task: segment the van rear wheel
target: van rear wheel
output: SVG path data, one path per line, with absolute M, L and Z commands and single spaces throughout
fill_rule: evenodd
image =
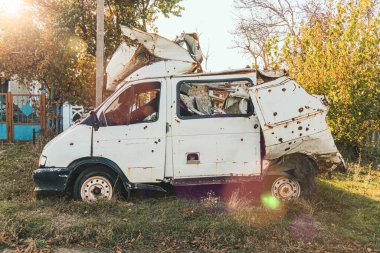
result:
M 74 184 L 74 199 L 86 201 L 90 202 L 100 200 L 110 200 L 116 198 L 120 190 L 120 184 L 115 176 L 111 173 L 105 169 L 101 168 L 90 168 L 83 171 L 77 178 Z
M 290 201 L 295 200 L 299 198 L 301 194 L 301 188 L 299 182 L 291 178 L 282 176 L 281 177 L 277 177 L 273 182 L 271 188 L 271 190 L 272 196 L 280 200 L 281 201 Z

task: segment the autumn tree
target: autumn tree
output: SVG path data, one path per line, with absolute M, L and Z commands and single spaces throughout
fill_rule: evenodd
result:
M 293 38 L 299 38 L 300 34 L 301 21 L 307 19 L 311 16 L 318 16 L 326 10 L 331 9 L 330 2 L 324 5 L 321 1 L 315 0 L 307 0 L 302 2 L 295 0 L 235 0 L 235 12 L 237 19 L 235 30 L 231 32 L 234 37 L 233 42 L 233 47 L 241 49 L 245 53 L 251 56 L 253 60 L 253 66 L 265 69 L 275 69 L 280 67 L 285 68 L 284 58 L 280 49 L 284 42 L 286 37 L 291 34 Z
M 379 3 L 375 0 L 346 0 L 321 2 L 312 0 L 306 1 L 301 5 L 295 1 L 236 0 L 239 9 L 245 9 L 250 15 L 239 18 L 246 22 L 244 30 L 238 23 L 237 28 L 240 33 L 244 43 L 250 45 L 261 46 L 263 43 L 244 35 L 254 28 L 256 32 L 266 28 L 270 31 L 267 38 L 265 51 L 268 58 L 270 68 L 285 67 L 291 76 L 311 93 L 327 95 L 331 101 L 328 121 L 337 142 L 348 149 L 361 148 L 367 145 L 369 136 L 380 129 L 380 24 Z
M 22 15 L 12 17 L 5 15 L 0 15 L 0 73 L 6 78 L 12 78 L 16 73 L 20 81 L 27 83 L 32 80 L 36 80 L 42 83 L 45 89 L 57 99 L 61 98 L 70 102 L 92 106 L 95 95 L 95 59 L 96 37 L 96 1 L 90 0 L 24 0 L 24 6 Z M 132 1 L 106 0 L 105 23 L 105 56 L 106 62 L 120 43 L 124 39 L 120 29 L 120 24 L 138 27 L 144 30 L 148 28 L 156 29 L 154 23 L 160 13 L 167 17 L 171 15 L 179 15 L 183 8 L 179 4 L 180 0 L 136 0 Z
M 299 23 L 296 21 L 300 19 L 300 10 L 304 7 L 298 5 L 296 1 L 292 0 L 276 1 L 278 0 L 235 0 L 235 9 L 237 17 L 237 21 L 235 29 L 232 33 L 234 37 L 233 43 L 233 47 L 241 49 L 245 53 L 251 56 L 253 60 L 253 65 L 255 68 L 272 69 L 278 67 L 279 59 L 279 52 L 277 42 L 282 42 L 289 32 L 294 36 L 298 36 L 299 27 Z
M 378 2 L 374 0 L 361 0 L 357 1 L 339 1 L 335 7 L 317 15 L 310 15 L 308 19 L 303 20 L 298 38 L 289 33 L 282 50 L 290 75 L 312 93 L 327 95 L 331 101 L 328 121 L 336 140 L 350 149 L 357 147 L 365 147 L 370 134 L 380 130 L 380 16 Z

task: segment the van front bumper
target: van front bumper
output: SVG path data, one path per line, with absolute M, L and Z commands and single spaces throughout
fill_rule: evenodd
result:
M 68 181 L 69 175 L 71 170 L 67 168 L 57 168 L 55 167 L 51 168 L 48 167 L 44 168 L 40 168 L 36 170 L 33 171 L 33 178 L 36 186 L 34 190 L 37 191 L 52 191 L 61 192 L 65 191 Z

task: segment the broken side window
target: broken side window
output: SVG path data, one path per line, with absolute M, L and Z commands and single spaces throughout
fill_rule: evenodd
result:
M 230 80 L 228 81 L 212 81 L 198 82 L 184 81 L 179 83 L 178 87 L 178 113 L 180 117 L 185 118 L 223 117 L 230 116 L 250 116 L 253 112 L 253 108 L 247 88 L 251 86 L 251 82 L 244 80 Z
M 101 118 L 105 121 L 105 124 L 109 126 L 134 124 L 138 123 L 155 121 L 158 119 L 159 107 L 160 87 L 160 83 L 156 82 L 151 83 L 145 83 L 137 84 L 128 88 L 119 95 L 104 112 Z

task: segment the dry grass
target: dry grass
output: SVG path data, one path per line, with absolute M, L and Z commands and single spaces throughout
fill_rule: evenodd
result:
M 37 201 L 34 197 L 31 173 L 36 164 L 42 144 L 36 147 L 26 143 L 1 147 L 0 155 L 0 250 L 10 248 L 35 252 L 50 252 L 53 248 L 68 247 L 90 249 L 99 252 L 279 252 L 371 252 L 380 251 L 380 193 L 380 172 L 368 167 L 351 164 L 347 174 L 334 174 L 332 179 L 320 179 L 318 183 L 318 193 L 313 201 L 302 200 L 286 205 L 280 205 L 273 209 L 265 207 L 259 200 L 252 200 L 239 191 L 235 191 L 227 198 L 222 198 L 211 192 L 205 192 L 201 199 L 182 199 L 172 196 L 144 200 L 105 202 L 90 204 L 54 197 Z

